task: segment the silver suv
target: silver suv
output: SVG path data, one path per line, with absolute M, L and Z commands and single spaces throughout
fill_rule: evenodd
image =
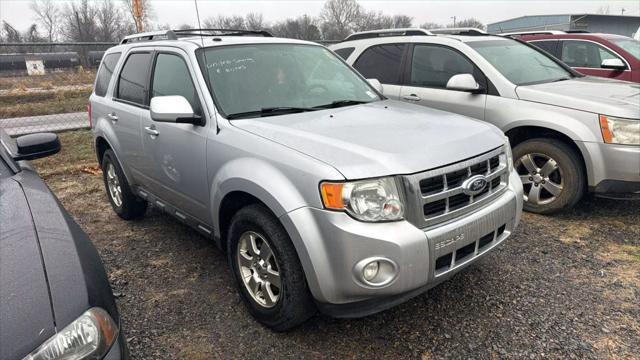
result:
M 377 79 L 383 84 L 381 90 L 386 97 L 465 115 L 492 123 L 504 131 L 513 145 L 515 166 L 524 185 L 525 210 L 541 213 L 551 213 L 574 205 L 587 190 L 604 197 L 640 199 L 640 88 L 638 84 L 581 75 L 557 59 L 526 43 L 508 38 L 490 35 L 474 29 L 448 29 L 432 32 L 420 29 L 394 29 L 355 34 L 331 48 L 367 78 Z
M 305 321 L 318 310 L 336 317 L 362 316 L 380 311 L 419 294 L 477 260 L 507 238 L 518 224 L 522 209 L 522 185 L 513 168 L 508 140 L 499 129 L 483 122 L 458 115 L 387 99 L 330 50 L 311 42 L 273 38 L 262 32 L 186 30 L 132 35 L 106 52 L 89 102 L 97 156 L 103 170 L 105 186 L 114 211 L 125 220 L 141 217 L 149 203 L 211 238 L 226 253 L 240 293 L 250 312 L 264 325 L 282 331 Z

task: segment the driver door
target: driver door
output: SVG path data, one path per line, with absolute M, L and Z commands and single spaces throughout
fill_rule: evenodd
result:
M 446 46 L 430 44 L 415 44 L 409 51 L 408 55 L 407 68 L 403 86 L 400 91 L 400 100 L 460 114 L 482 120 L 486 119 L 485 114 L 487 81 L 484 75 L 471 61 L 458 51 Z M 472 74 L 481 87 L 485 89 L 484 93 L 476 94 L 462 91 L 450 90 L 446 88 L 447 83 L 452 76 L 467 73 Z
M 155 195 L 174 206 L 205 223 L 210 224 L 212 219 L 208 219 L 209 187 L 207 180 L 206 151 L 207 137 L 210 130 L 209 121 L 204 126 L 189 124 L 157 122 L 152 119 L 148 110 L 142 120 L 143 149 L 152 169 L 148 180 L 149 190 Z M 194 78 L 188 57 L 183 53 L 176 50 L 160 50 L 155 53 L 153 62 L 149 95 L 150 99 L 157 96 L 179 95 L 185 97 L 191 105 L 196 115 L 205 116 L 201 108 L 202 100 L 192 79 Z

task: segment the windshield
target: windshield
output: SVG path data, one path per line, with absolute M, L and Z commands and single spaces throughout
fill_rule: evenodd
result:
M 229 119 L 276 115 L 293 112 L 318 110 L 322 108 L 343 106 L 381 100 L 369 84 L 331 52 L 321 46 L 290 44 L 253 44 L 249 45 L 223 46 L 205 49 L 201 61 L 206 62 L 203 67 L 209 79 L 213 94 L 219 108 Z
M 614 43 L 637 59 L 640 60 L 640 41 L 631 39 L 610 39 L 610 41 Z
M 558 81 L 569 79 L 574 77 L 574 75 L 562 67 L 548 56 L 528 46 L 513 40 L 503 40 L 492 40 L 467 42 L 467 44 L 475 50 L 500 72 L 504 76 L 511 82 L 516 85 L 526 85 Z

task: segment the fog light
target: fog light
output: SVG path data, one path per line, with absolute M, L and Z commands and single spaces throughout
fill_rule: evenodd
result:
M 364 267 L 363 271 L 363 275 L 364 279 L 368 281 L 372 281 L 377 275 L 379 270 L 379 263 L 378 261 L 374 261 L 369 263 Z

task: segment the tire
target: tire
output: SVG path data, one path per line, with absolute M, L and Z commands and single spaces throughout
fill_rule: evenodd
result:
M 286 231 L 275 216 L 262 205 L 254 204 L 241 209 L 232 218 L 227 241 L 228 260 L 242 298 L 252 316 L 265 326 L 276 331 L 285 331 L 300 325 L 316 313 L 316 308 L 308 288 L 303 270 L 294 247 Z M 249 249 L 251 241 L 255 243 L 257 252 Z M 274 273 L 278 273 L 279 281 L 269 282 L 276 279 Z M 261 290 L 250 292 L 250 287 Z M 267 266 L 260 268 L 260 262 Z
M 131 220 L 141 218 L 145 213 L 147 206 L 147 201 L 139 198 L 132 192 L 130 187 L 119 163 L 112 150 L 108 149 L 104 154 L 101 163 L 103 174 L 103 179 L 107 196 L 112 207 L 118 216 L 125 220 Z M 111 182 L 118 190 L 114 191 L 110 187 Z
M 525 200 L 524 205 L 525 211 L 541 214 L 550 214 L 573 207 L 583 196 L 586 182 L 585 175 L 579 155 L 570 146 L 556 139 L 535 138 L 522 142 L 513 148 L 514 165 L 523 183 Z

